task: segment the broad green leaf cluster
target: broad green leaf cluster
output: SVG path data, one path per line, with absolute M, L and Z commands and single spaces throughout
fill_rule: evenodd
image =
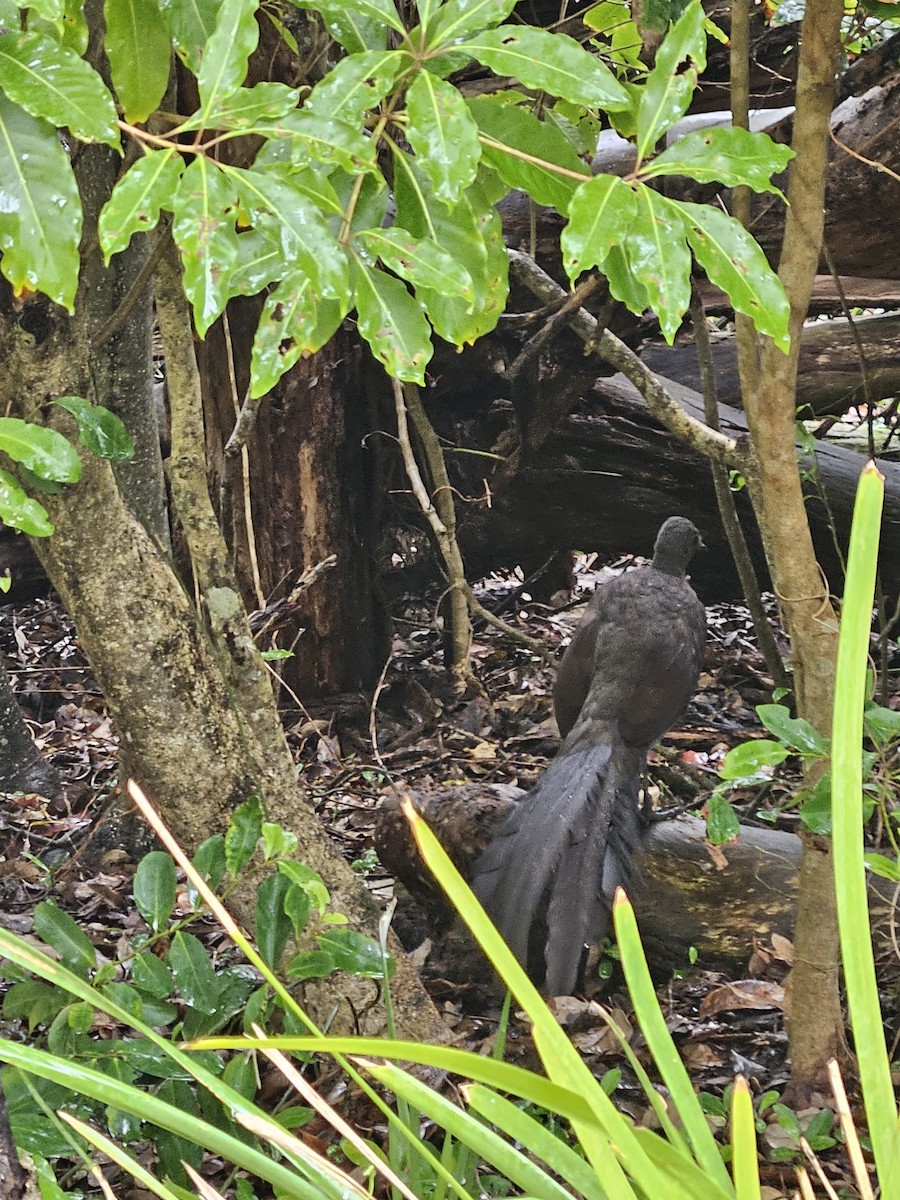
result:
M 508 290 L 506 253 L 496 203 L 512 188 L 523 188 L 536 202 L 554 206 L 568 221 L 563 236 L 564 263 L 571 279 L 596 266 L 607 276 L 613 295 L 637 313 L 654 307 L 667 337 L 672 338 L 687 307 L 692 256 L 760 330 L 787 345 L 787 308 L 782 289 L 752 238 L 719 209 L 669 200 L 650 184 L 667 173 L 775 191 L 770 177 L 785 166 L 789 152 L 764 136 L 723 129 L 693 134 L 655 156 L 659 141 L 687 109 L 705 60 L 706 24 L 699 0 L 692 0 L 663 43 L 654 69 L 635 81 L 621 80 L 599 55 L 564 34 L 512 23 L 513 0 L 421 0 L 408 27 L 392 0 L 293 0 L 317 13 L 337 46 L 328 71 L 312 88 L 247 80 L 265 14 L 255 0 L 105 0 L 105 47 L 112 88 L 82 56 L 88 42 L 82 7 L 67 0 L 0 0 L 0 268 L 18 295 L 38 289 L 71 311 L 77 287 L 81 210 L 71 159 L 72 139 L 129 148 L 129 162 L 100 216 L 100 243 L 107 261 L 169 212 L 198 333 L 203 336 L 233 296 L 266 293 L 251 363 L 251 394 L 262 396 L 299 357 L 318 351 L 354 309 L 359 331 L 390 375 L 422 384 L 435 333 L 455 345 L 469 344 L 497 324 Z M 637 142 L 638 166 L 631 177 L 590 176 L 585 131 L 607 121 Z M 197 107 L 190 113 L 170 113 L 164 101 L 172 53 L 196 79 Z M 499 76 L 494 93 L 471 97 L 453 80 L 474 63 Z M 274 22 L 286 40 L 297 44 L 283 21 Z M 610 62 L 624 61 L 610 43 Z

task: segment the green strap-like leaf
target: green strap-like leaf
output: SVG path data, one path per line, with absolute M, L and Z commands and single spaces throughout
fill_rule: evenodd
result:
M 672 207 L 677 207 L 683 220 L 689 243 L 697 260 L 712 282 L 725 291 L 735 309 L 750 317 L 758 331 L 771 337 L 786 354 L 790 347 L 789 321 L 790 315 L 789 304 L 782 285 L 755 239 L 732 217 L 711 206 L 682 202 L 666 201 Z
M 373 354 L 394 378 L 425 385 L 424 371 L 433 353 L 429 326 L 418 300 L 413 298 L 402 283 L 381 271 L 371 269 L 358 261 L 355 273 L 357 314 L 359 331 L 369 344 Z
M 113 255 L 127 247 L 135 232 L 146 232 L 156 227 L 163 206 L 171 209 L 184 164 L 183 158 L 173 150 L 149 151 L 135 162 L 117 183 L 99 218 L 99 237 L 106 264 Z
M 54 528 L 43 505 L 27 496 L 14 476 L 5 470 L 0 469 L 0 523 L 34 537 L 46 537 L 53 534 Z
M 624 243 L 636 213 L 637 206 L 634 191 L 617 176 L 598 175 L 578 187 L 569 206 L 569 221 L 561 236 L 564 267 L 570 280 L 574 282 L 582 272 L 596 266 L 602 268 L 612 247 Z
M 209 124 L 221 98 L 232 93 L 242 85 L 246 78 L 249 57 L 258 44 L 259 28 L 255 18 L 259 0 L 222 0 L 217 17 L 215 29 L 204 51 L 197 81 L 201 104 L 200 115 L 202 124 Z
M 0 417 L 0 449 L 10 458 L 26 467 L 41 479 L 64 483 L 75 483 L 81 478 L 81 464 L 77 451 L 61 433 L 54 429 L 26 422 L 20 418 Z
M 631 105 L 628 94 L 612 73 L 600 60 L 584 50 L 578 42 L 564 34 L 519 25 L 504 25 L 480 34 L 459 44 L 456 48 L 464 51 L 499 75 L 512 75 L 528 87 L 543 89 L 552 95 L 590 107 L 600 107 L 608 110 L 625 109 Z
M 216 18 L 220 5 L 218 0 L 160 0 L 160 9 L 178 56 L 197 75 L 205 48 L 214 31 Z
M 699 75 L 706 65 L 706 47 L 705 16 L 700 0 L 692 1 L 670 31 L 658 49 L 654 67 L 641 91 L 637 120 L 637 141 L 638 161 L 642 162 L 653 149 L 666 130 L 684 115 L 690 103 Z
M 375 258 L 379 258 L 387 267 L 415 286 L 428 288 L 448 296 L 453 295 L 470 303 L 474 302 L 474 289 L 471 277 L 465 267 L 432 240 L 417 238 L 396 225 L 390 228 L 364 231 L 356 235 L 358 243 Z
M 628 253 L 633 270 L 646 290 L 650 305 L 659 317 L 661 330 L 669 344 L 673 341 L 690 301 L 690 280 L 691 258 L 686 242 L 684 222 L 677 208 L 650 188 L 640 185 L 635 189 L 636 213 L 628 234 Z
M 168 31 L 160 13 L 157 0 L 106 0 L 105 9 L 106 31 L 105 48 L 109 59 L 114 87 L 127 121 L 132 123 L 144 121 L 159 105 L 168 83 L 171 45 Z
M 103 142 L 119 149 L 120 137 L 113 99 L 101 78 L 81 57 L 49 38 L 35 32 L 17 33 L 0 32 L 0 85 L 8 97 L 34 116 L 42 118 L 57 126 L 66 126 L 81 140 Z
M 418 6 L 423 26 L 427 26 L 427 47 L 433 50 L 497 25 L 506 20 L 515 6 L 516 0 L 448 0 L 448 3 L 433 6 L 436 10 L 434 17 L 427 19 L 422 12 L 422 3 Z
M 180 251 L 184 270 L 184 289 L 192 305 L 198 333 L 202 337 L 223 310 L 228 298 L 225 286 L 238 259 L 236 224 L 238 208 L 237 189 L 229 177 L 205 156 L 197 156 L 182 174 L 173 202 L 173 235 Z
M 687 134 L 641 169 L 645 179 L 663 175 L 684 175 L 702 183 L 717 181 L 729 187 L 744 184 L 756 192 L 771 192 L 783 198 L 781 190 L 771 182 L 771 176 L 784 170 L 795 153 L 787 146 L 776 143 L 764 133 L 753 133 L 740 128 L 712 127 Z
M 424 70 L 419 73 L 407 93 L 408 139 L 416 154 L 417 166 L 431 183 L 435 197 L 451 206 L 474 180 L 481 153 L 477 126 L 458 89 Z
M 25 290 L 41 291 L 71 312 L 78 282 L 79 256 L 78 250 L 82 221 L 81 201 L 68 157 L 53 127 L 44 121 L 30 116 L 0 93 L 0 248 L 3 252 L 0 268 L 18 296 Z
M 482 145 L 482 156 L 498 173 L 508 186 L 525 190 L 537 203 L 554 207 L 560 212 L 565 212 L 579 181 L 572 175 L 586 175 L 586 168 L 573 147 L 557 126 L 538 119 L 530 109 L 518 104 L 502 103 L 491 97 L 477 97 L 467 102 L 481 132 L 500 145 Z M 563 167 L 568 174 L 557 172 L 532 158 Z

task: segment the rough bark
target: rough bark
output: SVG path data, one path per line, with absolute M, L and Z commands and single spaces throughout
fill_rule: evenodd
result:
M 58 773 L 52 765 L 40 757 L 17 701 L 5 663 L 0 655 L 0 792 L 36 792 L 49 798 L 57 798 L 61 791 L 61 781 Z

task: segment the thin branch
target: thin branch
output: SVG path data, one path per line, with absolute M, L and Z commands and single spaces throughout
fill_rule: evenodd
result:
M 653 415 L 677 437 L 703 454 L 727 467 L 737 468 L 748 474 L 751 470 L 751 457 L 743 441 L 728 437 L 690 416 L 665 389 L 660 381 L 622 341 L 607 329 L 602 332 L 596 352 L 629 379 L 644 397 Z M 510 248 L 508 254 L 513 275 L 542 301 L 549 302 L 565 294 L 564 290 L 528 256 Z M 582 308 L 569 317 L 571 329 L 586 343 L 596 337 L 598 321 Z

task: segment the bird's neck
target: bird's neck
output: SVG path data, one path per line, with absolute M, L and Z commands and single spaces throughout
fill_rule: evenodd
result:
M 655 553 L 652 562 L 653 568 L 663 573 L 683 579 L 686 573 L 686 564 L 683 556 L 663 548 Z

